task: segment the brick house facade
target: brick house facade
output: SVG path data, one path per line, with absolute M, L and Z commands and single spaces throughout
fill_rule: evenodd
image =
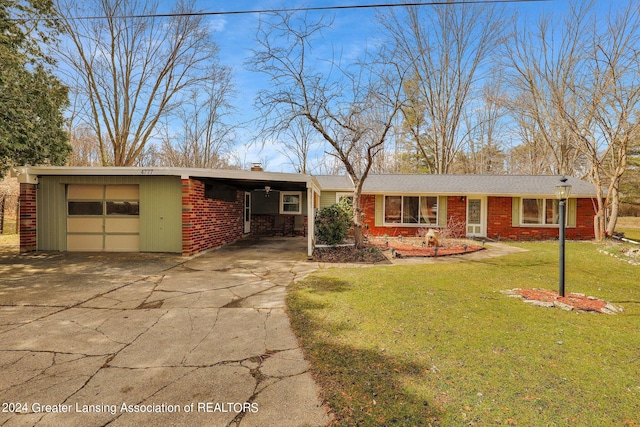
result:
M 513 197 L 487 197 L 487 226 L 486 237 L 497 240 L 543 240 L 554 239 L 558 237 L 559 230 L 557 226 L 549 226 L 541 227 L 514 225 L 512 212 L 513 202 Z M 412 237 L 428 228 L 448 228 L 453 236 L 465 237 L 466 213 L 466 197 L 452 196 L 447 196 L 447 226 L 434 225 L 434 226 L 413 227 L 392 226 L 376 224 L 375 217 L 375 195 L 369 194 L 363 194 L 361 200 L 364 216 L 363 222 L 368 233 L 375 236 L 397 236 Z M 566 238 L 576 240 L 589 240 L 594 238 L 593 209 L 591 199 L 576 199 L 576 215 L 575 224 L 571 223 L 566 229 Z
M 560 177 L 555 176 L 417 175 L 372 175 L 366 180 L 361 199 L 365 231 L 375 236 L 415 236 L 431 228 L 449 231 L 449 235 L 480 237 L 499 240 L 541 240 L 557 238 L 559 233 L 558 220 L 558 202 L 553 193 Z M 567 201 L 567 220 L 566 235 L 568 239 L 587 240 L 594 238 L 594 214 L 593 199 L 595 192 L 590 183 L 571 178 L 574 192 Z M 353 187 L 346 177 L 318 177 L 323 193 L 323 206 L 334 203 L 341 197 L 347 196 Z M 390 197 L 395 202 L 393 215 L 386 216 L 387 202 Z M 471 206 L 477 206 L 475 223 L 470 223 Z M 432 213 L 424 206 L 430 198 Z
M 115 168 L 25 167 L 12 171 L 20 183 L 20 251 L 79 251 L 164 252 L 179 253 L 188 256 L 236 241 L 244 236 L 306 236 L 309 257 L 314 247 L 314 211 L 350 195 L 354 187 L 347 176 L 316 176 L 253 171 L 165 168 Z M 507 240 L 533 240 L 558 238 L 559 204 L 553 192 L 561 177 L 551 176 L 385 174 L 368 176 L 361 201 L 366 231 L 372 235 L 413 236 L 430 228 L 447 229 L 452 235 Z M 567 202 L 567 239 L 593 239 L 594 200 L 595 191 L 592 185 L 575 178 L 568 178 L 572 191 Z

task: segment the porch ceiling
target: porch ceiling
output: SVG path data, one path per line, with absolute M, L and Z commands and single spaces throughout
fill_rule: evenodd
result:
M 281 181 L 261 180 L 257 179 L 253 180 L 249 179 L 233 179 L 205 178 L 192 177 L 203 181 L 206 184 L 216 185 L 217 184 L 233 186 L 241 190 L 247 191 L 260 190 L 265 188 L 265 186 L 269 186 L 272 191 L 305 191 L 307 187 L 306 182 L 287 182 Z

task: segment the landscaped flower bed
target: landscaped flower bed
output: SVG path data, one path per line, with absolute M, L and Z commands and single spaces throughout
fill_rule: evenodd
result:
M 563 297 L 560 297 L 558 292 L 542 289 L 534 288 L 532 289 L 515 289 L 502 292 L 508 295 L 521 298 L 526 302 L 533 303 L 537 305 L 548 307 L 558 307 L 567 310 L 574 310 L 589 311 L 601 313 L 614 314 L 623 310 L 601 299 L 581 294 L 567 294 Z
M 393 249 L 396 255 L 402 257 L 434 257 L 456 255 L 475 252 L 484 249 L 483 246 L 474 241 L 463 239 L 450 239 L 442 240 L 437 248 L 431 246 L 427 246 L 424 238 L 397 238 L 375 237 L 369 239 L 369 243 L 379 247 Z

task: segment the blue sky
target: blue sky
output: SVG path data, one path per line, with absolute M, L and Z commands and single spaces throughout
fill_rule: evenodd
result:
M 260 20 L 260 14 L 233 15 L 213 16 L 209 18 L 210 23 L 216 30 L 216 40 L 220 47 L 220 59 L 222 64 L 232 67 L 237 93 L 235 104 L 238 109 L 237 119 L 244 122 L 253 119 L 257 114 L 253 106 L 253 101 L 258 91 L 269 83 L 261 74 L 248 71 L 244 64 L 251 54 L 251 49 L 256 46 L 255 38 L 256 30 Z M 310 12 L 310 19 L 316 19 L 325 14 L 334 18 L 332 30 L 325 33 L 326 42 L 325 46 L 317 46 L 318 50 L 325 50 L 330 56 L 331 48 L 342 49 L 347 55 L 357 55 L 374 35 L 376 9 L 360 9 L 323 12 Z M 250 144 L 254 136 L 249 128 L 239 130 L 237 152 L 241 159 L 246 162 L 265 161 L 267 170 L 281 172 L 292 172 L 293 168 L 276 141 L 266 141 Z M 204 11 L 261 10 L 275 8 L 299 7 L 304 3 L 293 1 L 250 1 L 242 0 L 233 2 L 223 1 L 201 1 L 198 7 Z M 306 6 L 323 6 L 345 4 L 349 3 L 325 0 L 305 3 Z M 315 155 L 323 156 L 321 148 Z M 359 2 L 364 5 L 369 2 Z
M 215 38 L 220 47 L 220 57 L 221 63 L 232 68 L 237 94 L 234 103 L 238 109 L 237 121 L 246 121 L 255 117 L 256 113 L 253 105 L 253 101 L 258 91 L 269 83 L 262 75 L 248 71 L 244 65 L 255 45 L 255 35 L 261 14 L 217 15 L 207 18 L 209 23 L 216 32 Z M 324 46 L 315 47 L 330 53 L 332 47 L 355 55 L 367 45 L 375 42 L 376 26 L 376 9 L 356 9 L 324 12 L 309 12 L 312 20 L 324 13 L 334 17 L 333 29 L 324 33 Z M 239 0 L 234 1 L 222 0 L 199 0 L 198 9 L 211 12 L 226 11 L 257 10 L 306 6 L 320 6 L 381 3 L 377 1 L 357 1 L 353 0 L 333 1 L 309 0 L 305 2 L 289 0 L 259 1 Z M 249 127 L 238 130 L 236 150 L 241 160 L 249 163 L 253 161 L 266 161 L 266 167 L 268 171 L 287 172 L 293 171 L 291 164 L 283 154 L 278 152 L 278 144 L 274 141 L 265 141 L 261 144 L 248 145 L 253 135 Z M 568 0 L 551 0 L 544 2 L 517 2 L 505 4 L 507 11 L 516 11 L 519 16 L 529 18 L 538 16 L 543 11 L 560 13 L 566 11 Z M 164 0 L 161 7 L 162 11 L 170 9 L 174 1 Z M 606 8 L 613 4 L 608 1 L 599 1 L 596 6 Z M 321 156 L 322 152 L 316 154 Z

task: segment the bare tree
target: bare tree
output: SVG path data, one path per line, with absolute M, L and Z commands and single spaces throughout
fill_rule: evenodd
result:
M 596 238 L 600 239 L 614 231 L 618 213 L 620 181 L 627 167 L 627 150 L 640 131 L 638 116 L 640 112 L 640 57 L 636 49 L 640 42 L 640 13 L 637 6 L 629 3 L 617 13 L 611 12 L 605 17 L 592 11 L 589 4 L 572 4 L 563 22 L 555 22 L 544 16 L 534 31 L 519 30 L 508 56 L 514 71 L 514 85 L 522 99 L 517 112 L 528 119 L 536 134 L 549 148 L 554 157 L 555 173 L 572 174 L 580 171 L 585 162 L 589 165 L 586 174 L 596 188 L 597 211 L 594 227 Z
M 463 116 L 464 126 L 467 130 L 465 141 L 466 149 L 459 152 L 452 169 L 456 173 L 491 174 L 500 174 L 505 172 L 505 162 L 506 158 L 503 148 L 503 138 L 506 126 L 503 119 L 506 115 L 503 89 L 501 83 L 503 75 L 496 69 L 491 75 L 490 80 L 485 83 L 480 94 Z
M 175 115 L 179 124 L 178 130 L 174 132 L 171 125 L 166 126 L 159 155 L 163 164 L 167 166 L 209 168 L 226 168 L 229 163 L 228 156 L 232 148 L 235 126 L 227 122 L 227 118 L 234 111 L 229 101 L 234 92 L 229 68 L 215 65 L 201 88 L 189 90 L 190 95 L 176 110 Z
M 309 121 L 299 116 L 296 120 L 292 121 L 290 125 L 282 135 L 281 143 L 282 147 L 279 151 L 289 160 L 294 169 L 303 174 L 309 173 L 310 169 L 310 155 L 315 147 L 320 144 L 317 138 L 317 133 Z
M 502 40 L 502 32 L 505 22 L 501 11 L 497 8 L 470 4 L 462 5 L 439 5 L 433 8 L 410 6 L 400 12 L 392 9 L 380 16 L 380 20 L 397 55 L 402 58 L 403 64 L 411 69 L 411 77 L 403 86 L 410 104 L 403 110 L 405 121 L 404 128 L 414 145 L 428 164 L 431 173 L 448 173 L 457 154 L 462 148 L 466 130 L 462 121 L 470 99 L 478 82 L 482 80 L 482 69 Z
M 100 150 L 98 140 L 96 136 L 88 126 L 82 126 L 80 127 L 71 129 L 70 142 L 72 148 L 72 152 L 68 160 L 69 166 L 97 166 L 101 165 Z
M 570 89 L 575 86 L 585 59 L 584 54 L 587 41 L 584 29 L 589 15 L 589 3 L 583 3 L 579 8 L 571 7 L 568 15 L 564 17 L 563 22 L 555 22 L 552 16 L 542 15 L 531 32 L 515 23 L 512 42 L 507 44 L 506 55 L 508 65 L 514 72 L 509 74 L 509 80 L 514 90 L 509 106 L 524 144 L 530 148 L 533 164 L 541 162 L 541 166 L 532 168 L 537 173 L 574 174 L 574 167 L 580 154 L 574 136 L 563 119 L 563 110 L 577 115 L 575 100 Z
M 637 49 L 640 44 L 640 11 L 637 5 L 629 2 L 626 8 L 622 8 L 618 13 L 610 13 L 604 24 L 601 17 L 594 17 L 590 27 L 592 31 L 587 53 L 587 66 L 585 76 L 572 90 L 575 95 L 578 110 L 583 114 L 573 115 L 571 111 L 563 111 L 563 115 L 579 144 L 579 148 L 590 162 L 590 178 L 596 187 L 598 207 L 595 226 L 596 236 L 611 235 L 614 231 L 618 216 L 620 200 L 620 182 L 627 168 L 627 160 L 628 152 L 640 133 L 640 54 Z M 609 207 L 609 217 L 605 218 Z
M 91 125 L 99 141 L 102 163 L 123 166 L 132 165 L 143 151 L 147 142 L 155 134 L 157 123 L 174 109 L 181 94 L 202 82 L 211 63 L 217 56 L 217 48 L 202 17 L 188 14 L 194 11 L 194 1 L 178 1 L 172 11 L 180 16 L 165 18 L 154 17 L 158 3 L 132 0 L 101 0 L 94 2 L 81 2 L 74 0 L 57 0 L 60 22 L 69 39 L 58 47 L 58 56 L 69 68 L 69 86 L 82 88 L 78 95 L 87 101 L 75 103 L 86 106 L 82 121 Z
M 331 58 L 320 60 L 313 58 L 312 43 L 330 24 L 321 19 L 314 23 L 309 23 L 305 17 L 298 19 L 292 14 L 275 14 L 270 23 L 262 22 L 257 35 L 258 48 L 255 52 L 250 64 L 254 70 L 267 74 L 271 79 L 271 86 L 258 94 L 257 103 L 265 119 L 264 128 L 266 134 L 278 135 L 287 129 L 299 118 L 305 119 L 331 147 L 330 155 L 338 158 L 354 184 L 354 214 L 353 218 L 356 246 L 361 247 L 364 241 L 360 198 L 363 186 L 376 157 L 384 150 L 385 142 L 391 131 L 395 117 L 401 109 L 401 91 L 403 74 L 395 64 L 385 59 L 381 61 L 370 59 L 367 64 L 357 63 L 343 68 Z

